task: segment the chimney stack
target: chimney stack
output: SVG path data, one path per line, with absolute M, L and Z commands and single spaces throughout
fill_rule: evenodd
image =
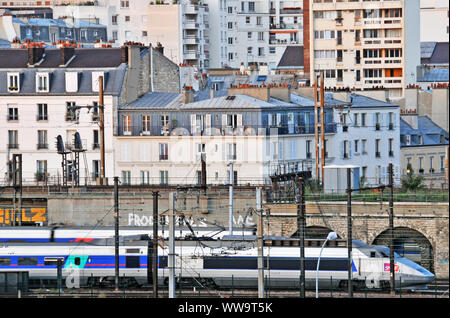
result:
M 160 42 L 157 42 L 157 46 L 154 48 L 161 53 L 163 56 L 164 52 L 164 48 Z
M 43 47 L 29 47 L 28 50 L 28 57 L 27 61 L 28 65 L 33 65 L 37 63 L 42 60 L 45 50 Z
M 74 55 L 75 50 L 74 47 L 61 47 L 60 50 L 60 64 L 62 65 L 66 65 L 67 63 Z
M 194 102 L 194 93 L 192 89 L 192 87 L 188 86 L 184 86 L 182 92 L 182 100 L 183 104 L 186 104 Z
M 127 63 L 128 61 L 128 47 L 127 45 L 123 45 L 122 47 L 121 45 L 121 63 Z

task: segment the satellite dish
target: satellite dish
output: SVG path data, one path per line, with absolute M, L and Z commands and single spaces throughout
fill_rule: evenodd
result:
M 74 149 L 77 150 L 82 150 L 83 148 L 81 138 L 79 133 L 77 131 L 74 135 Z
M 56 139 L 57 139 L 56 148 L 57 146 L 57 152 L 60 154 L 65 153 L 65 149 L 63 140 L 61 136 L 62 135 L 58 135 Z

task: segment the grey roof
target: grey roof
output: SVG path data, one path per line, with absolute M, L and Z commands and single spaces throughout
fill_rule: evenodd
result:
M 287 46 L 283 55 L 281 58 L 277 68 L 299 68 L 304 66 L 304 47 L 302 46 Z
M 109 68 L 118 67 L 121 63 L 121 48 L 75 48 L 75 57 L 68 66 L 70 68 Z M 28 67 L 27 63 L 28 51 L 27 49 L 0 49 L 0 69 L 26 68 Z M 35 68 L 58 68 L 61 63 L 60 56 L 60 49 L 46 48 L 45 53 L 44 62 L 39 65 L 36 65 Z
M 368 97 L 356 94 L 352 94 L 351 97 L 352 98 L 351 105 L 352 108 L 357 107 L 365 108 L 370 107 L 377 107 L 375 108 L 382 107 L 399 107 L 399 105 L 390 103 L 389 102 L 385 102 Z
M 421 58 L 424 59 L 430 58 L 432 55 L 437 42 L 422 42 L 420 43 L 421 53 Z
M 294 93 L 291 93 L 290 96 L 292 102 L 297 104 L 310 107 L 314 107 L 314 100 Z
M 181 108 L 184 109 L 210 108 L 221 109 L 242 108 L 249 109 L 253 108 L 258 109 L 265 107 L 273 107 L 273 104 L 249 96 L 243 95 L 234 95 L 234 97 L 230 96 L 223 96 L 201 101 L 191 103 L 182 105 Z
M 8 71 L 4 70 L 0 70 L 0 95 L 7 95 L 11 96 L 22 95 L 67 95 L 65 94 L 75 95 L 98 94 L 98 92 L 92 92 L 92 70 L 87 70 L 79 71 L 79 76 L 78 91 L 74 93 L 66 93 L 65 86 L 65 71 L 75 71 L 68 69 L 56 69 L 48 71 L 50 74 L 49 93 L 36 93 L 36 72 L 44 71 L 41 69 L 25 69 L 18 72 L 21 74 L 20 87 L 20 92 L 16 93 L 12 93 L 8 92 L 7 81 L 7 75 Z M 124 65 L 114 70 L 105 70 L 104 94 L 115 95 L 119 95 L 121 91 L 125 74 L 127 69 Z
M 423 76 L 418 74 L 417 79 L 418 82 L 449 82 L 449 69 L 447 68 L 435 68 L 433 69 L 426 69 L 425 68 Z
M 421 64 L 449 64 L 449 42 L 437 42 L 434 47 L 434 48 L 432 53 L 430 57 L 429 54 L 430 49 L 428 46 L 425 50 L 425 52 L 421 59 Z
M 106 25 L 97 24 L 91 22 L 78 19 L 75 19 L 74 23 L 67 22 L 61 19 L 36 18 L 31 18 L 25 21 L 21 19 L 17 18 L 13 18 L 13 23 L 25 26 L 46 26 L 50 27 L 71 28 L 90 28 L 88 27 L 97 28 L 106 28 Z
M 182 96 L 181 94 L 161 92 L 150 92 L 133 102 L 125 105 L 120 106 L 119 109 L 125 109 L 127 110 L 138 109 L 166 108 L 175 107 L 182 102 L 181 101 Z
M 417 139 L 411 137 L 411 142 L 409 146 L 401 142 L 401 147 L 415 146 L 419 146 L 442 145 L 439 135 L 443 135 L 445 137 L 444 142 L 445 146 L 449 144 L 448 138 L 449 138 L 448 132 L 447 132 L 432 121 L 429 117 L 425 116 L 417 116 L 418 123 L 417 124 L 418 128 L 416 129 L 412 128 L 403 118 L 400 118 L 400 135 L 422 135 L 422 139 L 423 143 L 421 144 L 418 143 Z

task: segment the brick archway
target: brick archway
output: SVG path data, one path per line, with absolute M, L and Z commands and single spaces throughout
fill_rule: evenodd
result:
M 419 264 L 428 270 L 434 273 L 434 258 L 433 247 L 430 241 L 425 235 L 418 231 L 409 227 L 400 226 L 394 228 L 393 234 L 394 244 L 394 251 L 401 256 L 410 259 Z M 391 232 L 388 228 L 376 236 L 372 243 L 375 245 L 383 245 L 387 246 L 390 244 Z

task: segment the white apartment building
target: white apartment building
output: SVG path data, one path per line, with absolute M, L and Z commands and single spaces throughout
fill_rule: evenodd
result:
M 97 0 L 92 2 L 92 5 L 87 5 L 87 0 L 62 0 L 42 1 L 23 0 L 19 1 L 8 1 L 6 6 L 2 6 L 18 12 L 19 8 L 27 9 L 51 8 L 53 12 L 53 18 L 71 17 L 107 26 L 108 36 L 108 40 L 111 40 L 120 45 L 127 41 L 141 42 L 148 45 L 149 41 L 148 35 L 147 22 L 148 22 L 146 9 L 148 5 L 148 1 L 134 0 Z
M 390 98 L 399 98 L 403 96 L 404 88 L 409 84 L 414 84 L 416 80 L 416 69 L 420 62 L 420 13 L 419 0 L 398 0 L 364 1 L 310 0 L 309 5 L 309 13 L 305 27 L 309 32 L 308 41 L 303 45 L 310 48 L 309 59 L 305 59 L 305 71 L 310 70 L 311 82 L 314 82 L 314 71 L 325 71 L 325 87 L 367 89 L 381 86 L 388 89 Z
M 171 0 L 166 3 L 150 3 L 146 10 L 148 18 L 147 28 L 148 32 L 148 41 L 155 44 L 160 42 L 164 47 L 164 55 L 177 64 L 181 63 L 194 66 L 200 70 L 210 67 L 210 59 L 209 34 L 210 30 L 209 9 L 207 5 L 199 4 L 191 4 L 191 0 L 183 0 L 173 5 Z
M 238 68 L 243 64 L 246 68 L 249 64 L 268 65 L 270 69 L 274 69 L 278 64 L 287 46 L 303 45 L 303 11 L 301 7 L 301 1 L 281 1 L 257 0 L 253 1 L 229 0 L 205 0 L 210 9 L 211 30 L 217 30 L 210 33 L 211 47 L 211 68 L 220 68 L 226 66 Z
M 178 93 L 180 89 L 178 67 L 166 58 L 155 48 L 136 45 L 131 45 L 118 48 L 78 48 L 66 47 L 58 49 L 38 47 L 26 49 L 0 49 L 0 184 L 11 184 L 12 179 L 10 162 L 14 154 L 22 154 L 22 173 L 24 185 L 47 184 L 66 184 L 63 180 L 63 170 L 68 177 L 67 185 L 72 184 L 73 161 L 78 157 L 74 149 L 74 136 L 79 133 L 83 148 L 79 153 L 78 177 L 79 185 L 95 184 L 101 172 L 101 153 L 100 108 L 99 76 L 103 77 L 105 156 L 105 175 L 111 185 L 111 178 L 116 176 L 113 138 L 117 123 L 117 110 L 119 105 L 131 102 L 149 91 L 155 90 Z M 66 170 L 62 168 L 63 157 L 56 145 L 57 137 L 61 135 L 67 162 Z M 83 107 L 72 111 L 73 106 Z
M 100 176 L 101 163 L 100 148 L 99 109 L 95 107 L 99 102 L 99 76 L 104 77 L 104 127 L 105 136 L 111 136 L 113 132 L 113 110 L 118 106 L 118 96 L 121 90 L 121 81 L 127 69 L 118 65 L 117 59 L 111 60 L 111 51 L 95 52 L 104 59 L 110 59 L 101 68 L 89 66 L 93 64 L 88 61 L 91 50 L 75 52 L 80 63 L 70 65 L 70 55 L 67 63 L 68 68 L 60 68 L 63 49 L 48 50 L 45 58 L 42 51 L 35 50 L 34 68 L 27 67 L 27 50 L 12 50 L 0 51 L 1 58 L 9 56 L 10 66 L 0 68 L 0 122 L 2 142 L 0 144 L 1 170 L 1 184 L 11 183 L 11 168 L 9 164 L 13 154 L 22 154 L 22 176 L 24 185 L 49 182 L 63 185 L 62 155 L 57 151 L 57 137 L 61 136 L 66 152 L 68 185 L 72 182 L 73 163 L 75 159 L 74 145 L 74 136 L 78 132 L 82 141 L 83 151 L 79 153 L 79 164 L 78 168 L 80 185 L 95 184 L 96 178 Z M 105 166 L 113 167 L 113 138 L 105 138 Z M 93 106 L 90 112 L 86 109 L 80 109 L 72 113 L 69 106 Z M 106 169 L 106 177 L 112 177 L 114 172 L 112 169 Z M 71 53 L 66 51 L 66 55 Z
M 328 152 L 336 154 L 333 165 L 341 166 L 352 165 L 360 168 L 353 170 L 354 181 L 364 177 L 365 184 L 388 184 L 388 165 L 392 162 L 394 173 L 394 183 L 399 185 L 401 174 L 400 135 L 400 109 L 399 105 L 381 101 L 360 95 L 344 93 L 334 93 L 334 98 L 349 103 L 350 107 L 335 108 L 333 121 L 337 123 L 337 132 L 327 144 Z
M 449 2 L 446 0 L 420 0 L 420 42 L 449 42 Z
M 108 39 L 112 40 L 121 45 L 125 42 L 129 41 L 140 42 L 148 45 L 149 41 L 147 25 L 148 21 L 147 11 L 148 1 L 130 0 L 98 0 L 94 6 L 82 6 L 78 5 L 68 6 L 53 6 L 54 16 L 64 15 L 69 16 L 74 16 L 81 19 L 91 19 L 94 17 L 102 24 L 107 25 L 108 33 Z
M 289 88 L 233 88 L 225 95 L 196 101 L 179 94 L 148 93 L 136 101 L 120 107 L 118 129 L 115 137 L 116 169 L 124 184 L 201 184 L 201 156 L 205 154 L 207 184 L 225 184 L 229 182 L 229 163 L 233 161 L 234 181 L 238 184 L 270 184 L 270 176 L 276 171 L 307 171 L 311 171 L 315 179 L 314 100 L 290 93 Z M 399 106 L 353 94 L 350 108 L 337 106 L 349 104 L 338 95 L 339 100 L 327 96 L 325 116 L 325 165 L 355 165 L 355 188 L 359 183 L 361 177 L 365 176 L 365 184 L 386 184 L 388 163 L 393 163 L 397 184 L 400 170 L 400 149 Z

